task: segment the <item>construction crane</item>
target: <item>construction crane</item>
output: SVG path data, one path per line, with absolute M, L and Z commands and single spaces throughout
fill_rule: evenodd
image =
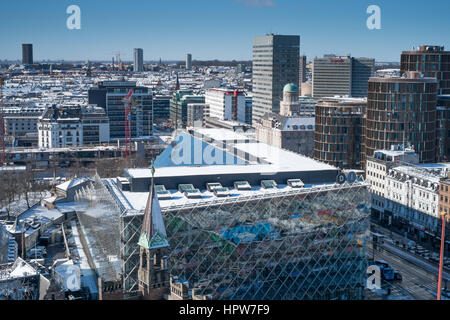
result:
M 131 153 L 131 148 L 132 144 L 131 140 L 132 130 L 131 122 L 132 108 L 131 109 L 132 103 L 132 97 L 134 93 L 134 89 L 130 89 L 130 90 L 123 100 L 125 109 L 125 156 L 127 160 L 128 158 Z
M 447 212 L 441 211 L 442 221 L 441 239 L 440 256 L 439 270 L 438 279 L 438 285 L 437 300 L 441 300 L 442 288 L 442 278 L 443 270 L 444 258 L 445 238 L 445 229 L 446 219 L 450 218 L 446 213 Z
M 2 91 L 4 79 L 0 74 L 0 167 L 1 167 L 5 164 L 6 160 L 5 151 L 5 125 L 3 117 L 3 89 Z

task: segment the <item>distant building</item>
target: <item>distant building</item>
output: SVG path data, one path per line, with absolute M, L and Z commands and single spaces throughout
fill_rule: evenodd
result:
M 186 70 L 191 70 L 192 68 L 192 54 L 187 54 L 186 57 Z
M 314 109 L 316 104 L 315 100 L 302 97 L 302 99 L 299 98 L 299 88 L 295 84 L 291 83 L 286 85 L 283 90 L 283 100 L 280 104 L 280 115 L 291 117 L 291 116 L 306 117 L 314 117 Z
M 251 95 L 246 95 L 245 100 L 245 115 L 246 123 L 250 125 L 252 125 L 252 118 L 253 100 L 253 96 Z
M 39 148 L 55 148 L 76 147 L 91 144 L 99 144 L 105 142 L 109 142 L 109 122 L 107 116 L 102 108 L 92 106 L 84 107 L 58 107 L 54 106 L 47 109 L 45 113 L 39 118 L 38 133 Z
M 182 128 L 186 127 L 187 121 L 187 105 L 191 103 L 205 103 L 205 97 L 198 95 L 194 95 L 191 90 L 179 90 L 174 92 L 170 101 L 170 120 L 174 123 L 176 128 Z
M 367 109 L 367 115 L 365 119 L 363 158 L 367 155 L 373 155 L 375 150 L 388 149 L 393 145 L 402 145 L 413 148 L 419 155 L 421 163 L 434 163 L 436 158 L 436 111 L 438 83 L 435 78 L 422 77 L 420 73 L 412 72 L 401 78 L 370 78 L 369 83 Z
M 89 104 L 95 104 L 105 109 L 107 115 L 110 123 L 110 141 L 116 141 L 125 138 L 125 108 L 124 99 L 131 89 L 135 90 L 132 97 L 131 136 L 134 138 L 147 137 L 153 135 L 153 112 L 152 105 L 153 95 L 147 87 L 136 86 L 136 82 L 124 81 L 99 81 L 97 85 L 89 89 L 88 94 L 88 98 Z
M 223 120 L 232 120 L 247 123 L 249 119 L 246 118 L 247 115 L 246 110 L 246 97 L 244 92 L 239 90 L 225 89 L 220 88 L 210 89 L 211 90 L 206 91 L 205 98 L 205 103 L 209 105 L 210 111 L 210 116 Z
M 305 82 L 301 84 L 301 89 L 300 91 L 302 96 L 307 97 L 312 97 L 312 83 L 310 82 Z
M 256 130 L 256 137 L 259 141 L 284 149 L 289 150 L 307 156 L 312 157 L 314 148 L 314 114 L 306 113 L 302 110 L 298 94 L 299 94 L 297 84 L 291 83 L 285 86 L 283 90 L 283 100 L 280 104 L 280 114 L 273 113 L 267 114 L 259 121 L 261 122 L 255 124 Z
M 135 49 L 134 50 L 134 65 L 133 63 L 134 68 L 134 72 L 140 72 L 144 71 L 144 66 L 143 53 L 143 49 L 137 48 Z
M 450 94 L 450 51 L 445 51 L 443 46 L 439 46 L 421 45 L 416 51 L 403 51 L 401 57 L 401 75 L 402 75 L 410 71 L 421 72 L 426 77 L 433 77 L 437 78 L 439 85 L 438 94 L 443 95 Z
M 169 120 L 170 116 L 170 102 L 171 96 L 157 96 L 159 95 L 153 97 L 153 115 L 155 123 L 162 122 Z
M 38 133 L 37 126 L 39 118 L 46 109 L 42 107 L 32 106 L 16 106 L 18 107 L 3 108 L 3 117 L 5 124 L 5 132 L 6 136 L 11 136 L 17 139 L 24 137 L 31 133 Z
M 267 34 L 269 35 L 255 37 L 253 43 L 253 96 L 252 123 L 254 124 L 259 120 L 267 113 L 279 113 L 280 103 L 282 97 L 283 87 L 288 83 L 295 83 L 298 87 L 299 75 L 300 37 L 296 36 L 281 35 Z
M 95 106 L 89 105 L 81 108 L 81 119 L 83 134 L 83 145 L 98 145 L 104 143 L 108 143 L 110 135 L 110 129 L 109 120 L 103 108 Z
M 308 118 L 291 116 L 289 117 L 273 113 L 271 114 L 266 114 L 256 126 L 256 139 L 264 143 L 310 157 L 312 157 L 314 152 L 314 130 L 315 122 L 314 118 Z
M 361 150 L 362 120 L 367 104 L 366 99 L 348 98 L 324 98 L 323 100 L 319 100 L 316 107 L 315 122 L 314 155 L 314 159 L 319 160 L 343 169 L 359 169 L 361 166 Z
M 200 103 L 192 103 L 187 105 L 187 127 L 189 127 L 200 128 L 205 127 L 205 121 L 206 117 L 209 117 L 210 113 L 209 105 L 208 104 Z
M 307 81 L 307 57 L 305 56 L 300 56 L 299 67 L 299 85 L 300 87 L 302 83 Z
M 31 65 L 34 63 L 33 58 L 33 45 L 31 44 L 22 44 L 22 64 Z
M 312 94 L 313 98 L 319 98 L 336 96 L 363 97 L 367 97 L 367 82 L 369 78 L 373 76 L 375 60 L 367 58 L 355 58 L 348 55 L 344 56 L 326 55 L 322 58 L 315 58 L 313 62 L 313 71 Z

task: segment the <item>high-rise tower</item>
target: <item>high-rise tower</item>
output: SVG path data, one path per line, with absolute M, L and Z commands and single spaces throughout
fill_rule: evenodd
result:
M 29 64 L 29 65 L 33 64 L 33 45 L 31 44 L 22 44 L 22 64 Z
M 439 83 L 439 89 L 438 94 L 442 95 L 446 95 L 450 94 L 450 51 L 444 51 L 444 46 L 435 46 L 423 45 L 414 51 L 403 51 L 401 57 L 401 75 L 409 71 L 415 71 L 423 73 L 425 77 L 436 77 Z
M 140 72 L 144 71 L 144 70 L 143 63 L 144 65 L 143 58 L 143 49 L 137 48 L 135 49 L 134 50 L 134 72 Z
M 269 35 L 255 37 L 253 44 L 253 109 L 252 114 L 254 123 L 266 114 L 272 112 L 279 113 L 280 109 L 280 101 L 282 100 L 283 88 L 288 83 L 294 83 L 298 88 L 299 78 L 300 36 L 282 35 L 267 34 Z

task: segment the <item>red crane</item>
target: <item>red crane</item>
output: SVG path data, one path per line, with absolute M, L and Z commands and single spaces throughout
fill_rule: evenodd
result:
M 125 96 L 123 100 L 125 109 L 125 156 L 127 160 L 129 158 L 128 157 L 131 153 L 131 148 L 132 144 L 131 139 L 132 133 L 131 118 L 131 114 L 132 96 L 134 93 L 134 89 L 130 89 L 129 93 Z
M 5 125 L 3 117 L 3 93 L 2 89 L 3 85 L 3 79 L 0 75 L 0 168 L 4 165 L 6 161 L 5 156 L 5 129 L 4 125 Z
M 445 234 L 446 214 L 445 212 L 441 212 L 442 220 L 441 240 L 440 255 L 439 271 L 438 280 L 438 285 L 437 300 L 441 300 L 442 284 L 443 263 L 444 255 L 445 238 Z

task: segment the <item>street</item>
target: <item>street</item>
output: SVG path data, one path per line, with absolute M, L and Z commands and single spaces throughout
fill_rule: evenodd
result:
M 417 300 L 436 300 L 438 270 L 435 265 L 397 247 L 390 243 L 386 243 L 379 245 L 374 254 L 375 260 L 386 260 L 394 270 L 398 270 L 403 277 L 402 281 L 386 282 L 386 288 L 390 287 L 394 296 L 402 291 Z M 393 234 L 376 225 L 377 232 L 385 234 L 387 238 L 396 239 L 400 238 L 400 236 Z M 449 274 L 445 271 L 443 279 L 449 279 Z M 374 253 L 371 245 L 369 245 L 370 253 Z M 444 281 L 444 286 L 447 284 Z

